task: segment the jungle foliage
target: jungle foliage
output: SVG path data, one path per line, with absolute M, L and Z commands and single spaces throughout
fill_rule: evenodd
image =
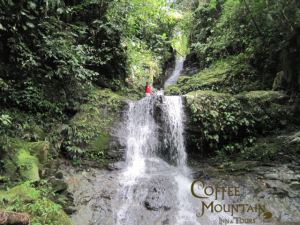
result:
M 128 87 L 134 92 L 141 85 L 138 81 L 153 81 L 153 77 L 160 74 L 165 60 L 170 57 L 171 40 L 176 18 L 170 11 L 166 9 L 167 4 L 163 0 L 151 1 L 123 1 L 87 0 L 81 1 L 37 0 L 16 2 L 11 0 L 5 0 L 0 2 L 0 49 L 1 53 L 0 64 L 0 100 L 1 106 L 15 107 L 34 114 L 43 113 L 45 117 L 57 116 L 63 117 L 72 111 L 82 100 L 86 96 L 88 91 L 93 88 L 92 84 L 102 87 L 125 93 L 129 91 Z
M 105 1 L 29 1 L 16 2 L 9 0 L 0 2 L 1 15 L 0 36 L 0 49 L 1 53 L 0 66 L 1 95 L 0 100 L 2 106 L 16 107 L 33 114 L 42 113 L 47 117 L 59 115 L 63 117 L 67 110 L 80 102 L 80 98 L 85 95 L 86 90 L 91 88 L 92 81 L 101 86 L 107 87 L 115 78 L 124 82 L 125 76 L 125 55 L 120 45 L 120 38 L 119 31 L 105 18 L 109 2 Z
M 225 93 L 218 93 L 210 91 L 198 91 L 191 92 L 186 95 L 188 105 L 192 113 L 190 125 L 191 134 L 189 138 L 202 152 L 212 150 L 220 156 L 229 155 L 233 155 L 239 152 L 247 152 L 259 135 L 279 133 L 281 129 L 285 127 L 290 121 L 288 110 L 281 105 L 285 100 L 286 96 L 279 92 L 267 91 L 254 91 L 246 92 L 236 95 L 232 95 Z
M 162 0 L 153 1 L 149 0 L 120 1 L 108 0 L 37 0 L 25 1 L 3 0 L 0 4 L 0 138 L 1 147 L 5 148 L 6 136 L 17 137 L 29 141 L 42 140 L 32 131 L 37 127 L 47 134 L 41 139 L 53 140 L 53 145 L 57 144 L 55 137 L 59 136 L 52 130 L 60 124 L 66 124 L 71 127 L 70 120 L 89 100 L 94 90 L 104 90 L 108 89 L 131 98 L 138 99 L 144 95 L 144 84 L 148 81 L 152 82 L 161 75 L 165 65 L 165 61 L 171 57 L 171 43 L 174 28 L 180 19 L 180 15 L 168 7 L 168 3 Z M 93 135 L 90 129 L 79 131 L 75 128 L 74 137 L 79 137 L 81 143 L 88 143 Z M 70 139 L 63 139 L 63 143 L 58 144 L 68 150 L 68 155 L 75 156 L 80 149 L 68 144 Z M 112 101 L 111 96 L 102 96 L 107 98 L 107 102 Z
M 5 135 L 33 141 L 37 140 L 36 136 L 29 134 L 33 127 L 37 125 L 47 133 L 46 137 L 57 137 L 50 132 L 59 124 L 78 127 L 76 123 L 70 125 L 70 119 L 88 102 L 94 88 L 108 89 L 134 99 L 142 98 L 145 82 L 154 82 L 161 76 L 167 61 L 172 55 L 172 46 L 182 57 L 190 52 L 197 55 L 197 64 L 203 71 L 196 77 L 184 78 L 178 87 L 174 87 L 173 93 L 182 94 L 199 90 L 211 90 L 235 94 L 246 91 L 271 89 L 270 80 L 274 80 L 274 76 L 281 66 L 279 62 L 280 53 L 288 46 L 291 39 L 300 33 L 300 2 L 296 0 L 280 0 L 276 1 L 262 0 L 180 0 L 176 1 L 152 0 L 135 0 L 131 1 L 119 0 L 36 0 L 26 1 L 2 0 L 0 4 L 0 75 L 0 125 L 1 145 L 5 142 Z M 72 156 L 77 156 L 82 149 L 75 148 L 75 143 L 87 143 L 93 139 L 94 127 L 92 131 L 88 129 L 79 133 L 73 132 L 69 139 L 59 139 L 65 141 L 59 145 L 64 146 Z M 214 68 L 221 68 L 218 81 L 213 75 Z M 200 81 L 203 77 L 207 77 L 207 86 Z M 230 57 L 236 60 L 228 63 Z M 112 101 L 108 96 L 105 101 Z
M 174 6 L 185 12 L 182 20 L 181 29 L 188 38 L 188 45 L 190 49 L 191 55 L 196 55 L 194 62 L 200 71 L 193 75 L 180 77 L 176 85 L 170 85 L 164 93 L 171 94 L 192 95 L 199 92 L 212 91 L 216 95 L 226 93 L 227 97 L 217 99 L 204 96 L 196 98 L 192 101 L 188 100 L 188 105 L 191 114 L 190 123 L 198 125 L 188 138 L 191 144 L 197 144 L 193 148 L 214 152 L 221 156 L 234 154 L 238 152 L 244 153 L 249 152 L 249 148 L 258 136 L 276 133 L 288 124 L 299 122 L 287 120 L 289 112 L 285 107 L 271 103 L 255 100 L 248 105 L 239 99 L 239 96 L 259 90 L 270 91 L 275 77 L 277 73 L 295 64 L 285 62 L 292 60 L 284 57 L 284 52 L 288 52 L 295 57 L 299 55 L 300 13 L 300 2 L 295 0 L 280 0 L 276 1 L 262 0 L 204 0 L 196 1 L 178 0 Z M 294 78 L 299 75 L 294 71 Z M 202 102 L 198 106 L 194 102 Z M 293 83 L 297 83 L 296 78 Z M 294 87 L 294 91 L 299 90 Z
M 289 43 L 290 38 L 300 32 L 300 2 L 296 0 L 281 0 L 277 1 L 261 0 L 214 0 L 190 1 L 180 0 L 180 8 L 191 13 L 186 16 L 185 28 L 185 32 L 189 37 L 189 42 L 192 52 L 196 52 L 199 59 L 199 64 L 201 68 L 205 68 L 216 60 L 232 55 L 239 55 L 246 54 L 253 65 L 258 68 L 270 72 L 278 70 L 278 60 L 279 54 Z

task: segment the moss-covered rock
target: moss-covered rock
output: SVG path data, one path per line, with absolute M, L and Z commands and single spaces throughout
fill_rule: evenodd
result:
M 283 71 L 281 71 L 277 73 L 273 83 L 272 88 L 274 91 L 279 90 L 285 90 L 288 86 L 288 81 L 287 81 Z
M 57 153 L 50 143 L 51 142 L 45 141 L 40 141 L 38 142 L 31 142 L 26 145 L 28 145 L 28 149 L 31 153 L 32 154 L 38 158 L 40 164 L 44 166 L 50 161 L 48 160 L 52 160 L 52 159 L 57 157 Z
M 188 149 L 195 151 L 195 149 L 214 151 L 230 155 L 243 150 L 251 145 L 258 135 L 276 132 L 287 124 L 288 118 L 288 112 L 285 106 L 279 105 L 286 101 L 287 97 L 280 92 L 268 91 L 258 91 L 244 92 L 237 95 L 233 95 L 226 93 L 219 93 L 211 91 L 198 91 L 188 92 L 185 96 L 184 94 L 188 120 L 186 125 Z
M 176 85 L 171 85 L 165 89 L 165 95 L 183 95 L 189 92 L 199 90 L 210 90 L 218 92 L 224 92 L 228 93 L 235 94 L 245 91 L 249 91 L 261 89 L 264 82 L 258 81 L 259 75 L 255 69 L 251 67 L 248 61 L 243 58 L 236 56 L 234 57 L 230 57 L 225 60 L 218 61 L 210 66 L 209 68 L 205 69 L 190 77 L 186 76 L 179 77 L 178 81 Z
M 204 98 L 213 97 L 211 98 L 219 99 L 228 98 L 232 97 L 232 95 L 227 93 L 221 93 L 210 91 L 202 91 L 200 90 L 196 91 L 190 92 L 183 96 L 187 99 L 188 103 L 191 103 L 191 99 L 192 100 L 197 102 Z
M 62 136 L 57 140 L 65 140 L 62 144 L 63 149 L 66 149 L 65 154 L 71 157 L 80 157 L 88 159 L 104 160 L 113 158 L 106 153 L 112 149 L 119 149 L 118 141 L 116 139 L 111 133 L 112 129 L 117 123 L 121 121 L 122 115 L 122 109 L 128 100 L 125 98 L 107 89 L 102 90 L 96 89 L 88 95 L 88 100 L 85 104 L 81 105 L 80 109 L 76 115 L 71 120 L 68 126 L 64 126 L 64 129 L 60 131 Z
M 219 68 L 215 70 L 211 69 L 204 70 L 195 75 L 191 77 L 184 76 L 179 78 L 177 82 L 177 85 L 172 85 L 168 86 L 165 90 L 165 94 L 170 95 L 182 95 L 195 90 L 214 90 L 214 88 L 216 88 L 220 86 L 224 78 L 224 74 L 226 73 L 226 70 L 219 70 Z
M 22 135 L 22 139 L 28 141 L 44 141 L 46 137 L 46 136 L 43 130 L 38 126 L 34 124 L 34 125 L 28 127 L 24 129 Z
M 16 157 L 16 161 L 15 162 L 18 168 L 20 176 L 24 179 L 27 180 L 31 180 L 35 181 L 40 180 L 39 173 L 38 163 L 38 159 L 35 157 L 30 155 L 30 154 L 28 151 L 28 150 L 22 148 L 15 151 L 17 151 L 15 157 Z
M 285 104 L 289 98 L 290 97 L 281 92 L 277 91 L 250 91 L 248 92 L 242 92 L 235 96 L 236 98 L 249 103 L 250 104 L 255 102 L 258 103 L 263 104 L 267 102 L 282 104 Z
M 189 81 L 190 77 L 188 76 L 180 76 L 177 81 L 177 85 L 178 84 L 182 85 L 187 83 Z
M 2 172 L 13 180 L 23 179 L 21 180 L 33 180 L 35 181 L 40 180 L 39 174 L 39 170 L 43 169 L 46 166 L 53 164 L 54 159 L 57 155 L 54 149 L 52 148 L 50 143 L 46 141 L 34 142 L 28 142 L 15 138 L 10 138 L 6 147 L 4 151 L 3 159 L 4 165 L 5 170 Z
M 30 127 L 30 133 L 32 137 L 34 140 L 35 141 L 44 141 L 46 136 L 45 135 L 44 131 L 38 126 L 32 126 L 34 127 Z
M 39 178 L 38 165 L 38 159 L 34 156 L 30 155 L 30 153 L 28 149 L 27 142 L 23 141 L 19 139 L 9 139 L 8 145 L 7 146 L 4 152 L 4 166 L 5 170 L 4 174 L 10 177 L 12 178 L 10 179 L 16 180 L 20 178 L 26 180 L 33 180 L 35 181 L 41 179 Z
M 68 217 L 62 209 L 60 205 L 58 205 L 42 196 L 41 195 L 40 191 L 36 190 L 35 188 L 31 187 L 29 183 L 25 183 L 15 187 L 8 191 L 0 191 L 0 208 L 1 210 L 22 212 L 26 212 L 30 214 L 31 220 L 34 224 L 55 224 L 72 225 Z
M 169 85 L 164 91 L 164 94 L 167 95 L 180 95 L 185 94 L 182 91 L 181 86 L 175 84 L 171 84 L 173 85 Z
M 68 188 L 68 184 L 63 181 L 59 179 L 53 178 L 49 179 L 48 181 L 51 185 L 52 189 L 57 192 L 60 192 L 66 190 Z

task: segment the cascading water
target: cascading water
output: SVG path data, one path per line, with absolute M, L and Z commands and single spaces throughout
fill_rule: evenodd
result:
M 120 187 L 117 197 L 116 224 L 121 225 L 126 225 L 130 224 L 137 225 L 143 224 L 147 225 L 160 224 L 192 225 L 197 224 L 212 224 L 217 224 L 217 219 L 211 218 L 204 216 L 200 219 L 196 217 L 196 213 L 201 209 L 200 202 L 192 195 L 190 190 L 192 181 L 188 179 L 189 169 L 186 165 L 186 155 L 184 143 L 184 136 L 182 100 L 180 96 L 174 96 L 154 95 L 156 96 L 146 97 L 139 101 L 129 103 L 129 109 L 127 113 L 126 135 L 125 135 L 127 151 L 126 154 L 126 166 L 120 179 Z M 169 80 L 173 80 L 173 76 L 179 76 L 180 71 L 175 69 L 173 75 Z
M 176 84 L 178 78 L 179 78 L 181 70 L 183 69 L 183 64 L 185 59 L 184 58 L 182 59 L 178 59 L 176 55 L 175 66 L 175 68 L 171 76 L 165 81 L 164 88 L 165 88 L 170 85 L 172 84 Z
M 182 118 L 183 114 L 181 97 L 177 96 L 165 96 L 159 96 L 148 97 L 136 102 L 131 102 L 129 105 L 127 125 L 127 149 L 126 160 L 127 166 L 122 175 L 121 184 L 122 188 L 119 191 L 120 202 L 122 206 L 119 209 L 117 215 L 117 224 L 154 224 L 159 221 L 168 221 L 172 224 L 179 224 L 178 221 L 190 222 L 190 224 L 196 224 L 195 213 L 191 212 L 192 208 L 186 197 L 182 193 L 190 188 L 190 184 L 185 178 L 188 174 L 188 169 L 186 165 L 186 154 L 184 146 L 183 129 L 183 125 Z M 188 186 L 186 190 L 182 190 L 181 183 Z

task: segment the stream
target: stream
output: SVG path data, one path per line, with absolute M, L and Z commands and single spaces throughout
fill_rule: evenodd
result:
M 69 191 L 73 193 L 76 212 L 71 217 L 72 222 L 77 225 L 87 224 L 92 225 L 186 225 L 247 224 L 297 224 L 292 222 L 299 218 L 299 192 L 295 193 L 295 198 L 274 198 L 266 188 L 264 181 L 259 178 L 271 173 L 267 168 L 259 169 L 262 173 L 251 174 L 235 177 L 215 175 L 213 167 L 204 164 L 202 168 L 190 169 L 187 165 L 187 154 L 185 150 L 184 129 L 184 117 L 182 98 L 178 96 L 164 96 L 161 91 L 156 94 L 128 104 L 128 108 L 124 116 L 124 121 L 117 133 L 121 142 L 126 148 L 125 161 L 115 163 L 115 169 L 111 171 L 104 169 L 90 169 L 89 171 L 64 165 L 60 165 L 66 181 L 69 185 Z M 176 82 L 182 69 L 184 59 L 177 59 L 175 69 L 172 75 L 165 83 L 165 87 Z M 300 172 L 300 168 L 294 168 L 292 172 L 296 171 Z M 291 168 L 287 167 L 281 170 L 286 171 Z M 72 179 L 79 180 L 75 184 Z M 280 223 L 282 221 L 292 223 Z M 284 215 L 291 215 L 285 218 Z M 192 182 L 194 184 L 191 191 Z

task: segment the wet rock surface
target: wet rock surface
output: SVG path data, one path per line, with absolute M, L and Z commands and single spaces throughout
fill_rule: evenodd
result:
M 204 163 L 202 168 L 194 169 L 191 173 L 192 179 L 202 179 L 206 186 L 219 187 L 239 187 L 239 196 L 225 196 L 224 201 L 229 204 L 244 204 L 244 207 L 252 206 L 253 210 L 242 210 L 241 206 L 239 207 L 240 217 L 255 220 L 256 223 L 263 222 L 267 222 L 273 224 L 277 222 L 300 222 L 300 217 L 299 213 L 300 207 L 300 167 L 298 166 L 289 164 L 260 166 L 252 168 L 250 172 L 239 175 L 225 175 L 217 172 L 216 168 Z M 121 196 L 117 191 L 122 189 L 121 180 L 121 170 L 116 170 L 110 171 L 106 169 L 79 169 L 61 164 L 60 171 L 63 175 L 62 180 L 68 184 L 68 191 L 73 194 L 74 202 L 74 206 L 70 206 L 65 210 L 70 216 L 72 222 L 76 225 L 88 224 L 99 225 L 112 225 L 116 224 L 116 217 L 124 202 L 128 196 Z M 126 218 L 134 218 L 142 224 L 176 224 L 176 219 L 178 203 L 174 197 L 174 193 L 178 190 L 173 190 L 175 181 L 166 176 L 159 175 L 160 171 L 167 170 L 167 166 L 161 163 L 149 160 L 146 164 L 153 164 L 147 172 L 158 174 L 148 178 L 144 177 L 139 182 L 140 185 L 132 186 L 134 192 L 135 189 L 143 190 L 136 198 L 141 200 L 139 204 L 131 205 L 126 214 Z M 195 198 L 192 204 L 201 211 L 201 200 Z M 263 212 L 272 212 L 272 217 L 266 221 L 263 216 Z M 259 206 L 264 207 L 264 211 L 260 210 L 260 214 L 254 210 L 254 206 Z M 205 213 L 210 214 L 210 208 Z M 215 212 L 217 220 L 219 214 Z M 220 204 L 225 203 L 220 200 Z
M 76 225 L 89 224 L 114 224 L 114 219 L 113 212 L 114 212 L 112 200 L 116 194 L 118 186 L 118 177 L 114 171 L 110 171 L 106 169 L 92 169 L 94 168 L 84 169 L 78 168 L 62 164 L 60 167 L 60 170 L 63 174 L 63 179 L 68 185 L 68 190 L 73 194 L 74 200 L 74 206 L 67 209 L 67 212 L 72 213 L 70 216 L 71 221 Z
M 107 169 L 112 171 L 113 170 L 120 170 L 125 168 L 126 164 L 125 162 L 121 161 L 120 162 L 110 163 L 106 166 Z
M 264 221 L 262 213 L 260 216 L 254 209 L 255 212 L 245 210 L 244 215 L 245 218 L 252 218 L 256 220 L 256 222 L 268 222 L 272 224 L 276 224 L 276 222 L 300 222 L 300 217 L 299 212 L 300 208 L 299 167 L 291 164 L 284 164 L 280 165 L 271 164 L 264 166 L 259 166 L 252 168 L 250 172 L 239 175 L 224 175 L 224 173 L 218 173 L 216 167 L 212 177 L 205 176 L 208 167 L 196 169 L 193 173 L 195 179 L 202 179 L 207 185 L 223 187 L 238 187 L 239 189 L 240 196 L 233 196 L 229 198 L 234 204 L 247 204 L 255 207 L 255 205 L 265 207 L 265 212 L 271 212 L 273 216 L 269 219 Z

